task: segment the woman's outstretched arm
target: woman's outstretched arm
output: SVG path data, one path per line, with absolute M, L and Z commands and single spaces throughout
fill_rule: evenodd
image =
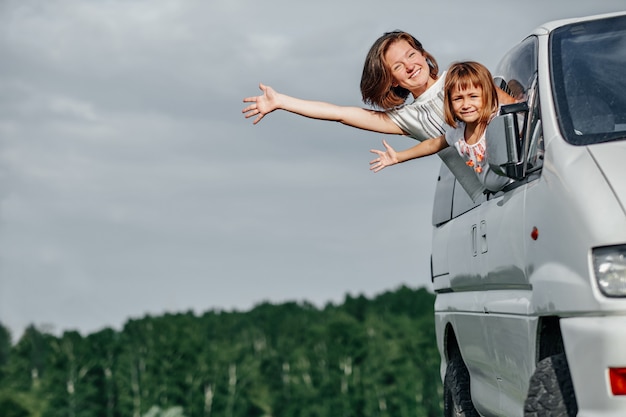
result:
M 244 98 L 243 102 L 252 103 L 242 110 L 246 118 L 256 117 L 252 124 L 257 124 L 266 115 L 278 109 L 288 111 L 303 116 L 315 119 L 340 122 L 349 126 L 381 133 L 396 134 L 406 134 L 389 117 L 386 112 L 366 109 L 358 107 L 340 106 L 325 102 L 305 100 L 278 93 L 271 87 L 261 84 L 259 87 L 263 93 L 258 96 Z

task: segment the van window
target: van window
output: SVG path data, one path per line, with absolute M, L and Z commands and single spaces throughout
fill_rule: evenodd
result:
M 453 174 L 445 164 L 441 163 L 439 176 L 437 182 L 434 200 L 432 216 L 432 222 L 433 226 L 438 226 L 448 221 L 452 218 L 452 204 L 455 186 L 458 185 Z
M 572 145 L 587 145 L 626 138 L 626 79 L 623 75 L 626 64 L 626 15 L 613 18 L 579 23 L 565 26 L 554 31 L 550 39 L 550 54 L 553 78 L 553 94 L 562 135 Z
M 544 151 L 544 142 L 542 125 L 541 120 L 541 113 L 539 96 L 539 92 L 537 86 L 537 78 L 536 76 L 528 91 L 527 101 L 529 109 L 527 117 L 525 121 L 524 131 L 526 136 L 526 143 L 528 147 L 525 151 L 526 153 L 526 172 L 531 175 L 527 179 L 537 178 L 543 165 Z
M 456 217 L 482 204 L 486 199 L 486 195 L 482 194 L 474 202 L 458 182 L 455 177 L 446 165 L 442 162 L 436 188 L 432 216 L 432 222 L 433 226 L 439 226 Z
M 523 41 L 522 43 L 507 53 L 501 61 L 496 69 L 493 73 L 497 85 L 513 97 L 520 101 L 527 100 L 528 92 L 537 73 L 537 41 L 536 37 L 532 36 Z
M 523 142 L 527 148 L 522 150 L 526 163 L 526 172 L 533 174 L 527 179 L 537 178 L 543 163 L 544 146 L 537 83 L 537 49 L 538 39 L 534 36 L 530 36 L 518 46 L 510 51 L 500 62 L 494 74 L 498 85 L 517 100 L 527 102 L 529 111 L 527 115 L 519 114 L 519 126 L 525 138 Z

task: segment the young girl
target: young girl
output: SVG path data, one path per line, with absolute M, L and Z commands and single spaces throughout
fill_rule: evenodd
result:
M 459 155 L 466 161 L 466 165 L 473 169 L 481 183 L 490 191 L 498 191 L 508 183 L 509 179 L 498 175 L 491 171 L 486 160 L 486 151 L 485 132 L 487 125 L 498 109 L 498 97 L 496 88 L 489 70 L 481 64 L 474 62 L 460 62 L 452 65 L 447 72 L 444 87 L 445 95 L 444 100 L 445 122 L 452 128 L 443 135 L 426 140 L 415 146 L 404 151 L 397 152 L 383 140 L 386 151 L 370 150 L 379 156 L 370 162 L 370 169 L 377 172 L 388 166 L 433 154 L 451 146 L 455 148 Z
M 434 57 L 425 50 L 420 42 L 408 33 L 399 31 L 385 33 L 372 45 L 365 61 L 360 85 L 363 101 L 382 110 L 376 110 L 336 105 L 324 102 L 303 100 L 278 93 L 270 87 L 260 84 L 262 95 L 246 98 L 242 101 L 251 104 L 242 110 L 246 118 L 255 117 L 253 124 L 258 123 L 264 116 L 275 110 L 280 109 L 311 118 L 340 122 L 347 125 L 376 132 L 392 134 L 407 135 L 419 141 L 439 136 L 444 133 L 443 76 L 439 78 L 437 62 Z M 469 168 L 453 149 L 445 149 L 439 155 L 471 197 L 475 198 L 482 193 L 483 188 Z M 502 103 L 513 102 L 511 97 L 499 89 Z M 414 98 L 412 103 L 404 104 L 409 94 Z

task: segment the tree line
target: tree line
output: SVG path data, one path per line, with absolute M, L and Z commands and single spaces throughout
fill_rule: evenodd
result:
M 14 344 L 8 329 L 0 323 L 0 417 L 332 417 L 413 417 L 441 415 L 441 386 L 433 317 L 434 295 L 423 288 L 413 289 L 404 286 L 371 298 L 346 296 L 343 304 L 318 308 L 306 302 L 263 303 L 246 312 L 213 310 L 200 315 L 187 312 L 128 320 L 119 332 L 109 328 L 84 336 L 75 331 L 67 331 L 58 337 L 30 325 Z

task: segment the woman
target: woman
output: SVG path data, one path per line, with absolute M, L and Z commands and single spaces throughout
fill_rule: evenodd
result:
M 242 110 L 246 118 L 256 117 L 253 123 L 257 123 L 266 115 L 275 110 L 280 109 L 311 118 L 332 121 L 337 121 L 350 126 L 381 133 L 407 135 L 420 141 L 444 135 L 443 80 L 445 76 L 439 77 L 437 62 L 412 35 L 402 31 L 394 31 L 383 34 L 372 46 L 366 58 L 360 85 L 363 101 L 379 109 L 366 109 L 358 107 L 340 106 L 324 102 L 304 100 L 278 93 L 270 87 L 260 84 L 262 95 L 246 98 L 242 101 L 251 104 Z M 485 191 L 474 174 L 454 150 L 448 148 L 438 153 L 473 200 Z M 514 101 L 511 97 L 499 90 L 500 101 L 503 105 Z M 409 94 L 414 98 L 411 104 L 404 104 Z

